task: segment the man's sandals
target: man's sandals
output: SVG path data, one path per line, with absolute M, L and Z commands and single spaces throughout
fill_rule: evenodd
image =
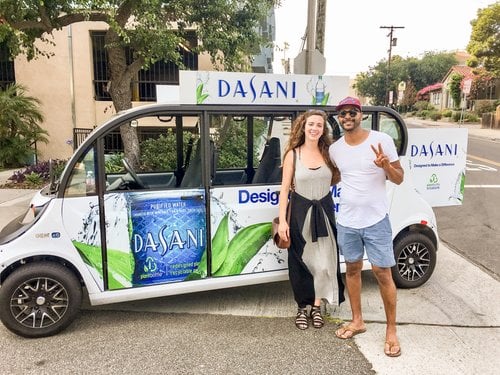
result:
M 391 357 L 399 357 L 401 354 L 401 350 L 399 342 L 392 342 L 386 341 L 385 343 L 384 352 L 386 356 Z
M 358 329 L 352 327 L 348 325 L 344 325 L 335 331 L 336 336 L 341 339 L 349 339 L 359 334 L 366 332 L 366 328 Z M 401 350 L 399 342 L 392 342 L 386 341 L 385 343 L 384 352 L 386 356 L 391 357 L 399 357 L 401 354 Z
M 348 325 L 344 325 L 335 331 L 335 334 L 338 338 L 343 339 L 349 339 L 359 334 L 366 332 L 366 328 L 357 329 Z

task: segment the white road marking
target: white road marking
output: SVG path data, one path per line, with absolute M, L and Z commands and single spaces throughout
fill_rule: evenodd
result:
M 500 188 L 500 185 L 464 185 L 465 188 Z

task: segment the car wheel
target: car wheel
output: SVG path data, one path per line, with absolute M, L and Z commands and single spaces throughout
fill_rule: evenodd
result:
M 43 262 L 28 264 L 14 271 L 5 281 L 0 288 L 0 318 L 3 324 L 11 331 L 21 336 L 31 338 L 50 336 L 62 331 L 74 320 L 80 309 L 82 298 L 82 289 L 79 281 L 71 270 L 57 263 Z
M 394 249 L 396 264 L 392 269 L 393 278 L 397 287 L 402 288 L 413 288 L 421 286 L 429 279 L 433 272 L 436 264 L 436 248 L 434 244 L 428 237 L 421 233 L 415 232 L 407 232 L 395 241 L 394 245 Z

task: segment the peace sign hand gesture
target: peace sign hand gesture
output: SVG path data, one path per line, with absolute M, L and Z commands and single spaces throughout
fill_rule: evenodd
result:
M 382 143 L 378 143 L 378 149 L 371 145 L 371 147 L 374 152 L 376 156 L 374 162 L 376 166 L 384 169 L 384 170 L 390 166 L 390 162 L 386 154 L 384 154 L 381 144 Z

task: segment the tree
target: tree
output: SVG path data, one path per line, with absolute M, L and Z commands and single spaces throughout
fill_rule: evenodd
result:
M 462 92 L 461 85 L 463 79 L 462 75 L 457 73 L 453 73 L 450 78 L 449 87 L 451 96 L 453 100 L 455 108 L 461 107 L 460 106 L 461 96 Z
M 453 65 L 457 65 L 457 61 L 452 53 L 440 52 L 426 52 L 421 59 L 411 57 L 404 59 L 399 56 L 394 56 L 391 60 L 391 66 L 389 74 L 390 79 L 387 86 L 387 73 L 388 65 L 386 60 L 381 60 L 367 72 L 357 74 L 355 87 L 360 95 L 366 96 L 372 98 L 373 104 L 384 104 L 387 91 L 390 90 L 397 92 L 397 87 L 400 81 L 412 82 L 416 91 L 422 88 L 440 81 Z
M 35 141 L 47 142 L 47 132 L 41 128 L 39 124 L 43 121 L 43 115 L 39 109 L 40 101 L 33 97 L 27 96 L 25 88 L 20 85 L 10 85 L 4 90 L 0 90 L 0 167 L 16 167 L 25 164 L 28 159 L 33 153 L 32 146 Z
M 86 21 L 105 21 L 109 26 L 105 38 L 108 57 L 110 78 L 109 91 L 116 111 L 131 109 L 131 82 L 140 70 L 159 60 L 172 61 L 181 66 L 178 44 L 189 45 L 186 35 L 188 29 L 195 29 L 200 44 L 192 49 L 197 53 L 207 52 L 216 66 L 230 71 L 244 68 L 248 63 L 248 55 L 264 42 L 257 32 L 256 26 L 266 15 L 272 5 L 280 2 L 272 0 L 78 0 L 35 1 L 1 0 L 0 5 L 0 19 L 4 20 L 0 25 L 0 41 L 6 41 L 13 55 L 24 53 L 30 60 L 40 55 L 50 57 L 50 52 L 41 48 L 35 41 L 53 43 L 50 37 L 52 32 L 74 23 Z M 139 166 L 139 144 L 135 128 L 128 126 L 122 126 L 121 131 L 125 149 L 125 155 L 133 166 Z M 132 61 L 127 61 L 126 54 L 127 48 L 133 51 Z
M 483 9 L 479 9 L 477 13 L 477 18 L 471 21 L 472 29 L 470 40 L 466 50 L 477 59 L 477 63 L 481 65 L 496 77 L 500 78 L 500 2 L 496 2 Z
M 414 70 L 408 72 L 409 78 L 415 85 L 417 91 L 427 86 L 440 82 L 452 66 L 456 65 L 458 62 L 454 54 L 455 53 L 441 52 L 425 52 L 424 56 L 419 61 L 418 59 L 414 66 Z
M 470 100 L 481 99 L 493 99 L 493 91 L 495 84 L 495 79 L 491 73 L 487 71 L 483 68 L 478 68 L 474 70 L 474 77 L 472 82 L 472 86 L 468 98 Z
M 370 67 L 370 71 L 359 73 L 356 77 L 356 82 L 354 87 L 360 95 L 370 97 L 373 105 L 383 105 L 385 102 L 387 90 L 386 89 L 386 63 L 382 61 L 375 67 Z
M 406 89 L 405 89 L 403 98 L 400 103 L 401 107 L 402 107 L 404 112 L 408 111 L 412 108 L 416 101 L 417 91 L 413 82 L 410 81 L 406 83 Z

